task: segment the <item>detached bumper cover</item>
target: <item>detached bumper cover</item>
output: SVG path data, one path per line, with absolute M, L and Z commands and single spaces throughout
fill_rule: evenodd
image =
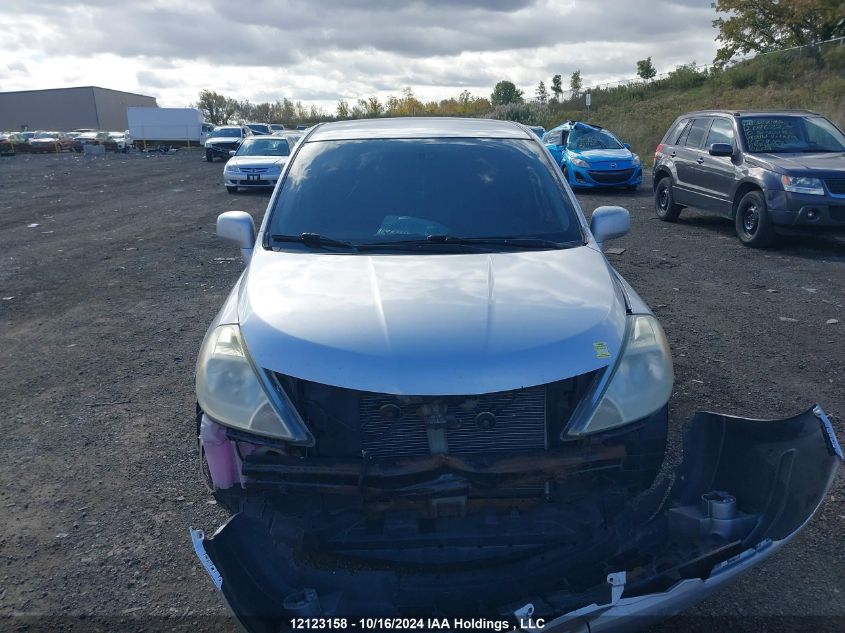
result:
M 197 556 L 245 629 L 252 632 L 287 630 L 293 617 L 390 617 L 395 616 L 506 619 L 515 628 L 527 628 L 542 621 L 544 631 L 633 631 L 672 615 L 701 600 L 778 550 L 805 526 L 822 501 L 844 456 L 828 419 L 819 406 L 794 417 L 775 421 L 752 420 L 709 413 L 697 413 L 685 438 L 685 457 L 672 482 L 656 489 L 571 547 L 555 547 L 482 565 L 457 565 L 436 570 L 321 560 L 279 544 L 286 527 L 245 511 L 234 516 L 210 539 L 200 530 L 191 530 Z

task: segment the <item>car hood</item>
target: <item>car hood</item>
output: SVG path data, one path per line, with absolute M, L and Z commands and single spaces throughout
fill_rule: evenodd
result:
M 255 362 L 263 368 L 315 382 L 374 392 L 416 395 L 459 395 L 494 392 L 541 384 L 596 370 L 613 362 L 619 352 L 626 325 L 626 306 L 603 255 L 588 246 L 562 250 L 482 254 L 376 255 L 277 252 L 257 248 L 240 286 L 238 313 L 243 335 Z
M 248 167 L 267 167 L 276 165 L 283 166 L 287 161 L 289 157 L 269 156 L 232 156 L 227 163 L 227 166 Z
M 619 149 L 604 149 L 582 150 L 566 150 L 571 154 L 589 162 L 614 161 L 622 161 L 631 160 L 633 157 L 632 151 L 624 148 Z
M 206 145 L 212 144 L 223 143 L 229 143 L 234 142 L 238 143 L 242 141 L 242 137 L 216 137 L 212 138 L 206 138 Z
M 775 171 L 787 173 L 813 171 L 845 173 L 845 152 L 821 152 L 817 153 L 763 153 L 750 155 L 765 163 L 767 167 Z

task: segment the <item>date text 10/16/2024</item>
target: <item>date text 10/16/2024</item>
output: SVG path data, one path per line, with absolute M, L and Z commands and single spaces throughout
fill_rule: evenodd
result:
M 507 620 L 492 620 L 481 618 L 391 618 L 362 618 L 355 620 L 343 618 L 292 618 L 290 622 L 291 628 L 295 630 L 344 630 L 355 629 L 365 631 L 381 631 L 386 630 L 407 631 L 431 631 L 436 630 L 447 631 L 464 630 L 471 631 L 488 630 L 498 632 L 513 630 L 513 624 Z M 521 618 L 518 625 L 522 630 L 541 629 L 546 625 L 544 619 Z

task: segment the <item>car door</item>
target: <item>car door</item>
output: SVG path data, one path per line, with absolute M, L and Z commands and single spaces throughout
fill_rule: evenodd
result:
M 712 117 L 696 117 L 683 133 L 675 149 L 676 155 L 674 159 L 677 176 L 674 193 L 676 201 L 681 204 L 705 208 L 709 208 L 708 197 L 704 192 L 701 183 L 701 173 L 699 167 L 703 160 L 702 151 L 704 141 L 712 121 Z
M 729 144 L 736 150 L 736 140 L 732 121 L 726 117 L 714 117 L 708 132 L 699 159 L 698 178 L 703 194 L 710 198 L 709 206 L 722 214 L 730 217 L 732 208 L 731 194 L 737 176 L 734 156 L 713 156 L 709 154 L 710 147 L 715 143 L 722 143 Z

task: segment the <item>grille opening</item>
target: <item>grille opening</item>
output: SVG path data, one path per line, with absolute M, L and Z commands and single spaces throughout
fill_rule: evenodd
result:
M 626 170 L 608 171 L 590 171 L 588 172 L 590 176 L 595 182 L 604 184 L 623 183 L 630 179 L 635 170 L 633 169 L 624 169 Z
M 598 372 L 589 373 L 543 385 L 492 393 L 456 396 L 404 396 L 340 388 L 277 374 L 279 381 L 316 439 L 316 445 L 308 451 L 315 456 L 336 457 L 363 456 L 373 459 L 389 459 L 423 456 L 440 452 L 458 455 L 490 453 L 522 453 L 542 450 L 560 445 L 559 437 Z

